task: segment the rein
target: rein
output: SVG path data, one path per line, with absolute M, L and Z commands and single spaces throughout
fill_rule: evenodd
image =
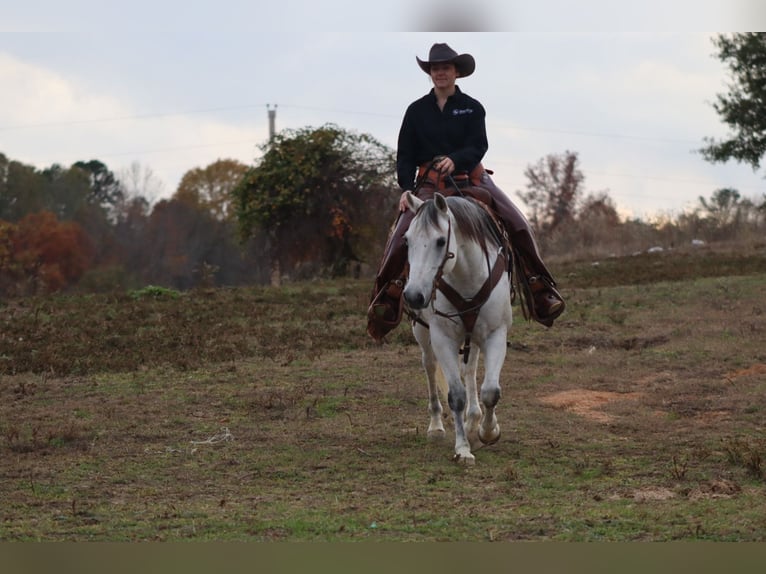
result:
M 461 197 L 465 198 L 465 196 L 457 183 L 451 174 L 444 176 L 434 167 L 438 161 L 442 160 L 445 156 L 435 156 L 421 176 L 416 180 L 414 188 L 415 192 L 421 188 L 425 183 L 432 183 L 435 188 L 439 189 L 439 178 L 443 179 L 450 183 L 456 194 Z M 429 173 L 435 171 L 437 175 L 436 180 L 429 180 Z

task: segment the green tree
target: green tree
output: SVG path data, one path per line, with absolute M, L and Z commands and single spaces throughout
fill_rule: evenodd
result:
M 395 205 L 394 152 L 367 134 L 356 134 L 329 124 L 316 129 L 289 130 L 277 135 L 261 148 L 265 153 L 254 167 L 250 169 L 234 193 L 241 237 L 246 240 L 260 230 L 267 231 L 270 242 L 269 249 L 272 265 L 272 282 L 277 282 L 282 270 L 290 268 L 294 275 L 318 265 L 335 274 L 344 274 L 351 261 L 358 260 L 370 253 L 380 253 Z
M 195 168 L 185 173 L 173 198 L 191 205 L 210 212 L 219 222 L 234 217 L 232 205 L 233 192 L 248 170 L 248 166 L 234 159 L 220 159 L 204 168 Z
M 730 188 L 722 188 L 715 191 L 709 200 L 701 196 L 698 198 L 703 211 L 707 217 L 711 219 L 717 227 L 722 227 L 731 223 L 736 219 L 737 212 L 741 206 L 740 198 L 740 194 L 737 190 Z
M 729 91 L 725 94 L 718 94 L 713 107 L 725 124 L 731 128 L 732 132 L 727 138 L 720 140 L 705 138 L 707 145 L 699 150 L 704 158 L 710 162 L 725 162 L 731 159 L 751 165 L 757 171 L 766 150 L 766 33 L 738 33 L 729 35 L 719 35 L 712 41 L 718 49 L 717 57 L 728 66 L 732 80 L 728 87 Z
M 44 209 L 53 212 L 60 220 L 72 220 L 87 207 L 90 194 L 90 183 L 87 173 L 77 168 L 67 169 L 58 164 L 54 164 L 42 170 L 41 174 L 46 184 Z
M 4 155 L 0 154 L 0 219 L 14 222 L 18 221 L 28 214 L 50 208 L 48 184 L 43 176 L 33 167 L 14 160 L 10 160 Z
M 82 170 L 88 177 L 90 184 L 90 194 L 88 199 L 90 203 L 112 210 L 124 199 L 124 192 L 122 186 L 113 173 L 109 170 L 105 164 L 98 160 L 93 159 L 87 162 L 79 161 L 73 164 L 72 168 Z

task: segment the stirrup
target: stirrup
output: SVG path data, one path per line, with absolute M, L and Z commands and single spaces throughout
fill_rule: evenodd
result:
M 367 313 L 368 322 L 367 331 L 370 336 L 379 341 L 389 332 L 395 328 L 401 321 L 403 313 L 403 298 L 402 294 L 404 282 L 400 279 L 396 279 L 388 282 L 373 298 L 368 308 Z
M 554 321 L 565 311 L 566 304 L 559 292 L 556 289 L 553 282 L 545 276 L 537 275 L 531 275 L 524 278 L 520 281 L 524 296 L 522 298 L 525 305 L 525 317 L 531 318 L 547 327 L 551 327 Z M 554 310 L 545 316 L 540 315 L 535 304 L 535 296 L 546 291 L 552 294 L 560 303 Z

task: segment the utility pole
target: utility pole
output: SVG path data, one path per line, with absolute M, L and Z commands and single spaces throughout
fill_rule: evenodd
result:
M 270 278 L 271 287 L 281 287 L 281 269 L 278 255 L 272 255 Z M 275 103 L 273 110 L 268 103 L 267 106 L 267 110 L 269 125 L 269 143 L 272 143 L 275 135 L 275 130 L 276 110 L 277 106 Z
M 269 139 L 270 143 L 273 139 L 275 134 L 275 129 L 276 111 L 277 105 L 275 104 L 273 110 L 268 103 L 267 105 L 267 109 L 269 124 Z

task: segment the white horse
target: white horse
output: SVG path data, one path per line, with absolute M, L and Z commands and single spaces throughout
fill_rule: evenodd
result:
M 438 365 L 448 384 L 448 403 L 453 415 L 455 430 L 455 460 L 468 465 L 475 463 L 472 447 L 496 442 L 501 434 L 494 411 L 501 395 L 499 377 L 506 355 L 507 333 L 512 323 L 511 294 L 508 258 L 490 215 L 472 200 L 435 194 L 433 199 L 425 202 L 407 192 L 407 206 L 416 214 L 405 234 L 408 247 L 409 276 L 403 292 L 406 306 L 413 317 L 413 333 L 422 350 L 422 361 L 428 382 L 430 423 L 428 429 L 428 438 L 439 438 L 445 435 L 436 377 Z M 481 389 L 482 414 L 476 382 L 479 352 L 483 353 L 485 374 Z

